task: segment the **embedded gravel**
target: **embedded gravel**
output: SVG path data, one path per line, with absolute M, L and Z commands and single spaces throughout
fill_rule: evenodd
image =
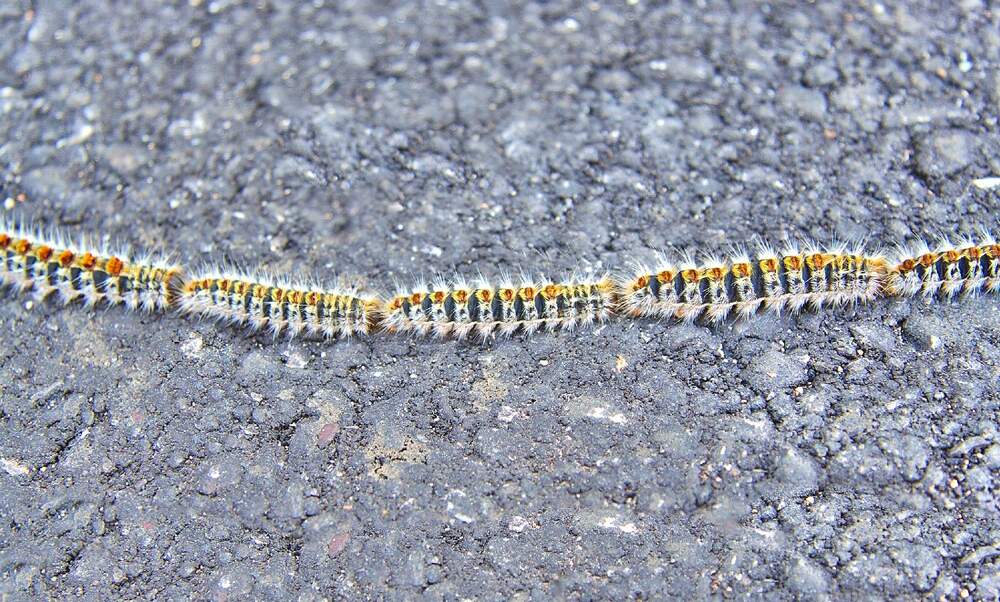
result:
M 0 303 L 0 588 L 1 599 L 548 599 L 552 598 L 983 599 L 1000 598 L 1000 432 L 1000 304 L 995 297 L 935 304 L 908 300 L 711 327 L 640 321 L 613 322 L 595 330 L 471 344 L 376 336 L 336 342 L 275 341 L 216 324 L 10 298 Z M 222 261 L 332 279 L 343 273 L 379 289 L 444 272 L 608 270 L 667 246 L 721 252 L 757 237 L 892 241 L 996 223 L 1000 168 L 1000 14 L 980 0 L 890 3 L 545 2 L 216 0 L 100 2 L 0 1 L 0 161 L 6 214 L 138 247 L 171 249 L 188 266 Z

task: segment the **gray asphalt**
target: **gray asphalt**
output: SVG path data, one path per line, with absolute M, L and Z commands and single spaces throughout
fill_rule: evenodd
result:
M 475 344 L 388 337 L 335 342 L 277 341 L 206 322 L 34 303 L 13 295 L 0 301 L 0 599 L 548 599 L 552 598 L 997 599 L 1000 595 L 999 433 L 1000 303 L 995 297 L 935 304 L 908 300 L 712 327 L 626 320 L 595 330 Z M 0 157 L 7 214 L 139 247 L 171 249 L 188 266 L 225 261 L 326 278 L 349 274 L 376 288 L 442 272 L 494 275 L 512 266 L 551 273 L 612 269 L 668 245 L 717 252 L 758 237 L 895 241 L 996 223 L 1000 191 L 976 180 L 1000 175 L 1000 13 L 983 2 L 831 3 L 485 2 L 83 1 L 0 1 Z

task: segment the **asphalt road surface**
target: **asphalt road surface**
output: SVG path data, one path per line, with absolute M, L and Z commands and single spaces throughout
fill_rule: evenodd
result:
M 931 304 L 908 300 L 714 326 L 619 320 L 594 330 L 473 343 L 386 337 L 287 342 L 207 322 L 44 303 L 7 295 L 0 307 L 0 599 L 548 599 L 552 598 L 997 599 L 1000 591 L 999 435 L 1000 303 L 995 297 Z M 859 239 L 885 243 L 996 224 L 1000 188 L 983 179 L 1000 175 L 1000 14 L 981 1 L 891 3 L 539 2 L 219 0 L 50 1 L 4 0 L 0 2 L 0 158 L 5 214 L 137 247 L 170 249 L 188 266 L 228 261 L 329 280 L 346 273 L 377 289 L 443 272 L 495 275 L 511 267 L 554 274 L 615 269 L 664 246 L 719 252 L 756 238 Z

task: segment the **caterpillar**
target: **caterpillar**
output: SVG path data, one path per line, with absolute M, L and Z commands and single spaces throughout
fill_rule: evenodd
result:
M 90 244 L 75 245 L 67 242 L 60 236 L 46 236 L 31 228 L 19 227 L 7 222 L 0 222 L 0 278 L 3 284 L 21 292 L 32 291 L 35 299 L 40 301 L 55 292 L 65 305 L 81 297 L 86 306 L 94 306 L 101 302 L 111 305 L 123 304 L 133 310 L 140 309 L 146 311 L 163 310 L 173 305 L 176 287 L 183 277 L 182 269 L 165 258 L 149 255 L 133 259 L 126 253 L 114 253 L 101 250 Z
M 483 338 L 496 334 L 508 336 L 520 331 L 530 334 L 540 329 L 568 329 L 606 321 L 614 310 L 614 283 L 607 275 L 592 279 L 573 277 L 565 281 L 520 279 L 516 282 L 505 276 L 496 287 L 480 279 L 472 284 L 461 278 L 453 282 L 439 281 L 430 286 L 419 285 L 409 290 L 400 290 L 384 304 L 381 319 L 384 331 L 463 338 L 473 333 Z
M 975 295 L 985 292 L 995 293 L 1000 290 L 1000 246 L 994 237 L 984 230 L 977 239 L 966 237 L 956 245 L 943 238 L 934 248 L 922 241 L 907 247 L 901 247 L 897 250 L 889 268 L 886 285 L 886 293 L 898 296 L 913 296 L 919 294 L 929 299 L 936 297 L 951 298 L 957 295 Z
M 80 298 L 86 306 L 122 304 L 133 310 L 176 310 L 185 314 L 217 319 L 273 333 L 320 335 L 329 338 L 384 332 L 460 338 L 506 336 L 598 324 L 614 316 L 668 318 L 720 322 L 733 315 L 746 319 L 761 311 L 797 312 L 807 306 L 817 308 L 864 303 L 880 297 L 920 295 L 929 299 L 1000 292 L 1000 243 L 985 230 L 977 237 L 965 237 L 956 244 L 944 239 L 933 247 L 923 242 L 899 247 L 888 256 L 856 246 L 786 245 L 779 250 L 761 243 L 753 253 L 740 248 L 727 257 L 680 255 L 675 260 L 661 253 L 652 266 L 639 265 L 623 276 L 570 277 L 564 280 L 504 276 L 494 285 L 481 278 L 471 282 L 460 277 L 398 290 L 393 296 L 372 295 L 354 286 L 327 287 L 313 282 L 288 280 L 259 272 L 209 268 L 191 275 L 165 257 L 108 251 L 95 244 L 72 244 L 63 237 L 0 220 L 0 284 L 42 300 L 55 293 L 64 304 Z
M 825 249 L 810 244 L 802 248 L 790 243 L 778 251 L 763 243 L 753 257 L 745 250 L 739 250 L 727 259 L 709 256 L 699 260 L 686 253 L 677 262 L 661 254 L 652 268 L 639 264 L 633 273 L 618 281 L 618 312 L 631 317 L 658 317 L 693 321 L 703 316 L 711 322 L 721 322 L 734 313 L 741 318 L 748 318 L 761 310 L 798 312 L 806 305 L 819 309 L 824 306 L 836 306 L 871 301 L 881 294 L 886 272 L 886 260 L 881 254 L 869 255 L 859 246 L 852 248 L 841 246 Z
M 304 332 L 312 336 L 343 337 L 372 332 L 381 302 L 377 297 L 363 295 L 354 288 L 329 288 L 306 282 L 289 282 L 260 273 L 210 269 L 191 276 L 180 289 L 177 307 L 184 313 L 207 317 L 248 327 L 254 331 L 268 329 L 274 337 L 285 331 L 292 337 Z

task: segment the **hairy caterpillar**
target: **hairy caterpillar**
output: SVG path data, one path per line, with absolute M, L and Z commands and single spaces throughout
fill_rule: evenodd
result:
M 949 298 L 959 295 L 974 295 L 984 292 L 996 293 L 1000 288 L 1000 245 L 988 232 L 983 231 L 978 239 L 965 238 L 956 245 L 944 239 L 934 249 L 924 242 L 919 242 L 907 248 L 903 247 L 897 250 L 887 275 L 886 290 L 890 295 L 911 296 L 920 294 L 927 298 L 940 297 Z
M 661 255 L 652 267 L 639 266 L 632 274 L 615 280 L 607 276 L 553 280 L 504 277 L 497 285 L 482 281 L 444 280 L 399 291 L 391 298 L 366 294 L 354 287 L 325 287 L 309 282 L 288 281 L 259 273 L 211 269 L 187 277 L 182 268 L 160 257 L 131 258 L 128 253 L 108 252 L 93 244 L 72 244 L 57 236 L 47 236 L 33 229 L 0 220 L 0 283 L 41 300 L 56 292 L 64 304 L 80 298 L 87 306 L 104 303 L 149 311 L 171 309 L 278 333 L 322 335 L 329 338 L 376 332 L 393 332 L 463 338 L 473 334 L 483 337 L 570 328 L 602 322 L 615 315 L 625 317 L 666 317 L 692 321 L 702 317 L 717 323 L 732 315 L 747 318 L 762 310 L 797 312 L 807 305 L 816 308 L 860 303 L 886 296 L 923 296 L 929 299 L 1000 291 L 1000 243 L 986 231 L 953 244 L 945 239 L 933 248 L 924 242 L 898 249 L 891 258 L 856 247 L 785 246 L 779 252 L 763 244 L 752 254 L 739 250 L 727 258 L 682 256 L 675 261 Z
M 182 279 L 182 269 L 164 259 L 149 256 L 133 259 L 126 254 L 95 250 L 93 245 L 73 245 L 56 236 L 47 237 L 32 229 L 0 221 L 0 277 L 3 283 L 21 292 L 32 291 L 36 299 L 41 300 L 56 292 L 64 304 L 81 297 L 88 307 L 103 301 L 110 305 L 124 304 L 131 309 L 161 310 L 172 306 L 177 283 Z
M 540 329 L 568 329 L 604 321 L 612 315 L 614 284 L 607 276 L 594 279 L 573 278 L 562 282 L 541 279 L 534 281 L 522 279 L 516 283 L 507 277 L 495 286 L 481 280 L 471 284 L 461 279 L 449 283 L 441 281 L 429 286 L 417 286 L 408 291 L 400 291 L 383 305 L 381 320 L 385 331 L 463 338 L 473 333 L 485 338 L 496 333 L 505 336 L 521 331 L 528 334 Z
M 761 310 L 797 312 L 807 305 L 817 308 L 871 301 L 880 294 L 886 271 L 886 260 L 880 255 L 867 255 L 862 248 L 835 247 L 827 250 L 808 244 L 804 249 L 790 244 L 778 252 L 766 245 L 761 245 L 754 257 L 742 250 L 728 259 L 709 257 L 699 261 L 688 255 L 675 262 L 661 255 L 653 268 L 639 266 L 634 273 L 618 282 L 619 313 L 633 317 L 663 317 L 691 321 L 703 316 L 713 322 L 721 321 L 733 314 L 746 319 Z
M 357 290 L 345 288 L 326 288 L 310 283 L 282 281 L 259 273 L 207 270 L 188 279 L 181 288 L 178 299 L 179 309 L 184 312 L 248 326 L 254 330 L 268 329 L 275 336 L 286 330 L 292 337 L 304 332 L 310 335 L 321 335 L 329 338 L 371 333 L 381 302 L 378 298 L 361 295 Z

